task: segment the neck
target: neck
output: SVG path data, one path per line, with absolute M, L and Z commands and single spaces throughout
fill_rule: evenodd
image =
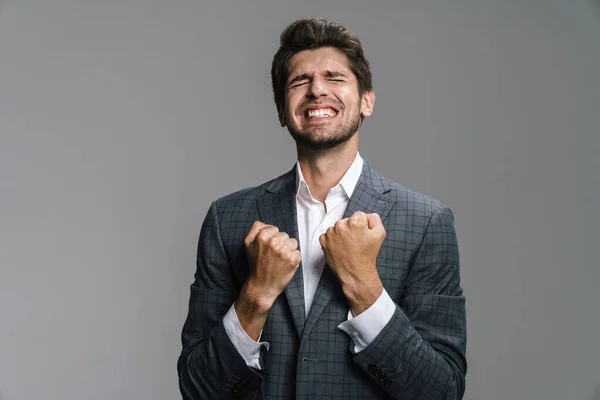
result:
M 298 159 L 302 173 L 313 197 L 324 204 L 328 193 L 341 179 L 347 171 L 355 159 L 358 151 L 357 140 L 356 135 L 347 142 L 333 148 L 320 150 L 310 149 L 298 147 Z

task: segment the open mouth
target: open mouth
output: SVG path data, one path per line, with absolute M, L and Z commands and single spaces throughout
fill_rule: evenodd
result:
M 304 116 L 308 119 L 311 120 L 331 118 L 336 116 L 338 112 L 331 108 L 320 108 L 318 109 L 309 109 L 305 112 Z

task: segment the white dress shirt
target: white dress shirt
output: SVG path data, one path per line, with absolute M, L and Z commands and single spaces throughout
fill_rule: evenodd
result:
M 305 316 L 308 316 L 325 263 L 325 258 L 319 242 L 320 235 L 342 218 L 362 171 L 363 163 L 361 156 L 357 153 L 356 158 L 338 184 L 331 189 L 325 200 L 325 205 L 313 197 L 303 176 L 299 163 L 296 163 L 297 175 L 296 196 L 297 218 L 299 246 L 302 254 L 302 267 L 304 288 L 305 310 Z M 393 316 L 395 309 L 395 304 L 384 289 L 379 298 L 366 310 L 357 316 L 353 316 L 349 310 L 347 320 L 337 326 L 350 336 L 354 344 L 354 353 L 359 352 L 366 348 L 377 336 Z M 224 318 L 224 326 L 229 337 L 235 347 L 249 366 L 260 369 L 260 350 L 263 346 L 268 350 L 270 345 L 266 342 L 257 342 L 251 339 L 241 327 L 233 304 Z

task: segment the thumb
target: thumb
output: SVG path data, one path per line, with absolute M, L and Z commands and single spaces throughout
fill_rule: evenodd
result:
M 362 211 L 356 211 L 351 217 L 351 221 L 352 219 L 355 223 L 356 224 L 361 226 L 366 224 L 368 223 L 367 214 Z
M 380 217 L 379 214 L 375 213 L 369 213 L 371 214 L 367 214 L 367 220 L 369 229 L 373 230 L 383 225 Z
M 247 236 L 245 241 L 247 246 L 251 244 L 254 240 L 260 231 L 266 227 L 270 226 L 269 225 L 257 220 L 253 223 Z

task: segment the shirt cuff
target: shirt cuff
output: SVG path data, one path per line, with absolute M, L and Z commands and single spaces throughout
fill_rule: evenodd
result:
M 367 309 L 354 318 L 350 310 L 348 313 L 348 320 L 337 326 L 350 336 L 354 344 L 354 349 L 353 353 L 357 353 L 363 350 L 371 344 L 391 319 L 394 314 L 396 306 L 394 302 L 385 289 L 376 301 Z
M 269 351 L 269 342 L 257 342 L 248 336 L 241 326 L 233 305 L 232 305 L 223 319 L 223 324 L 229 338 L 239 353 L 243 358 L 248 366 L 261 370 L 262 370 L 262 366 L 260 364 L 260 351 L 263 346 Z

